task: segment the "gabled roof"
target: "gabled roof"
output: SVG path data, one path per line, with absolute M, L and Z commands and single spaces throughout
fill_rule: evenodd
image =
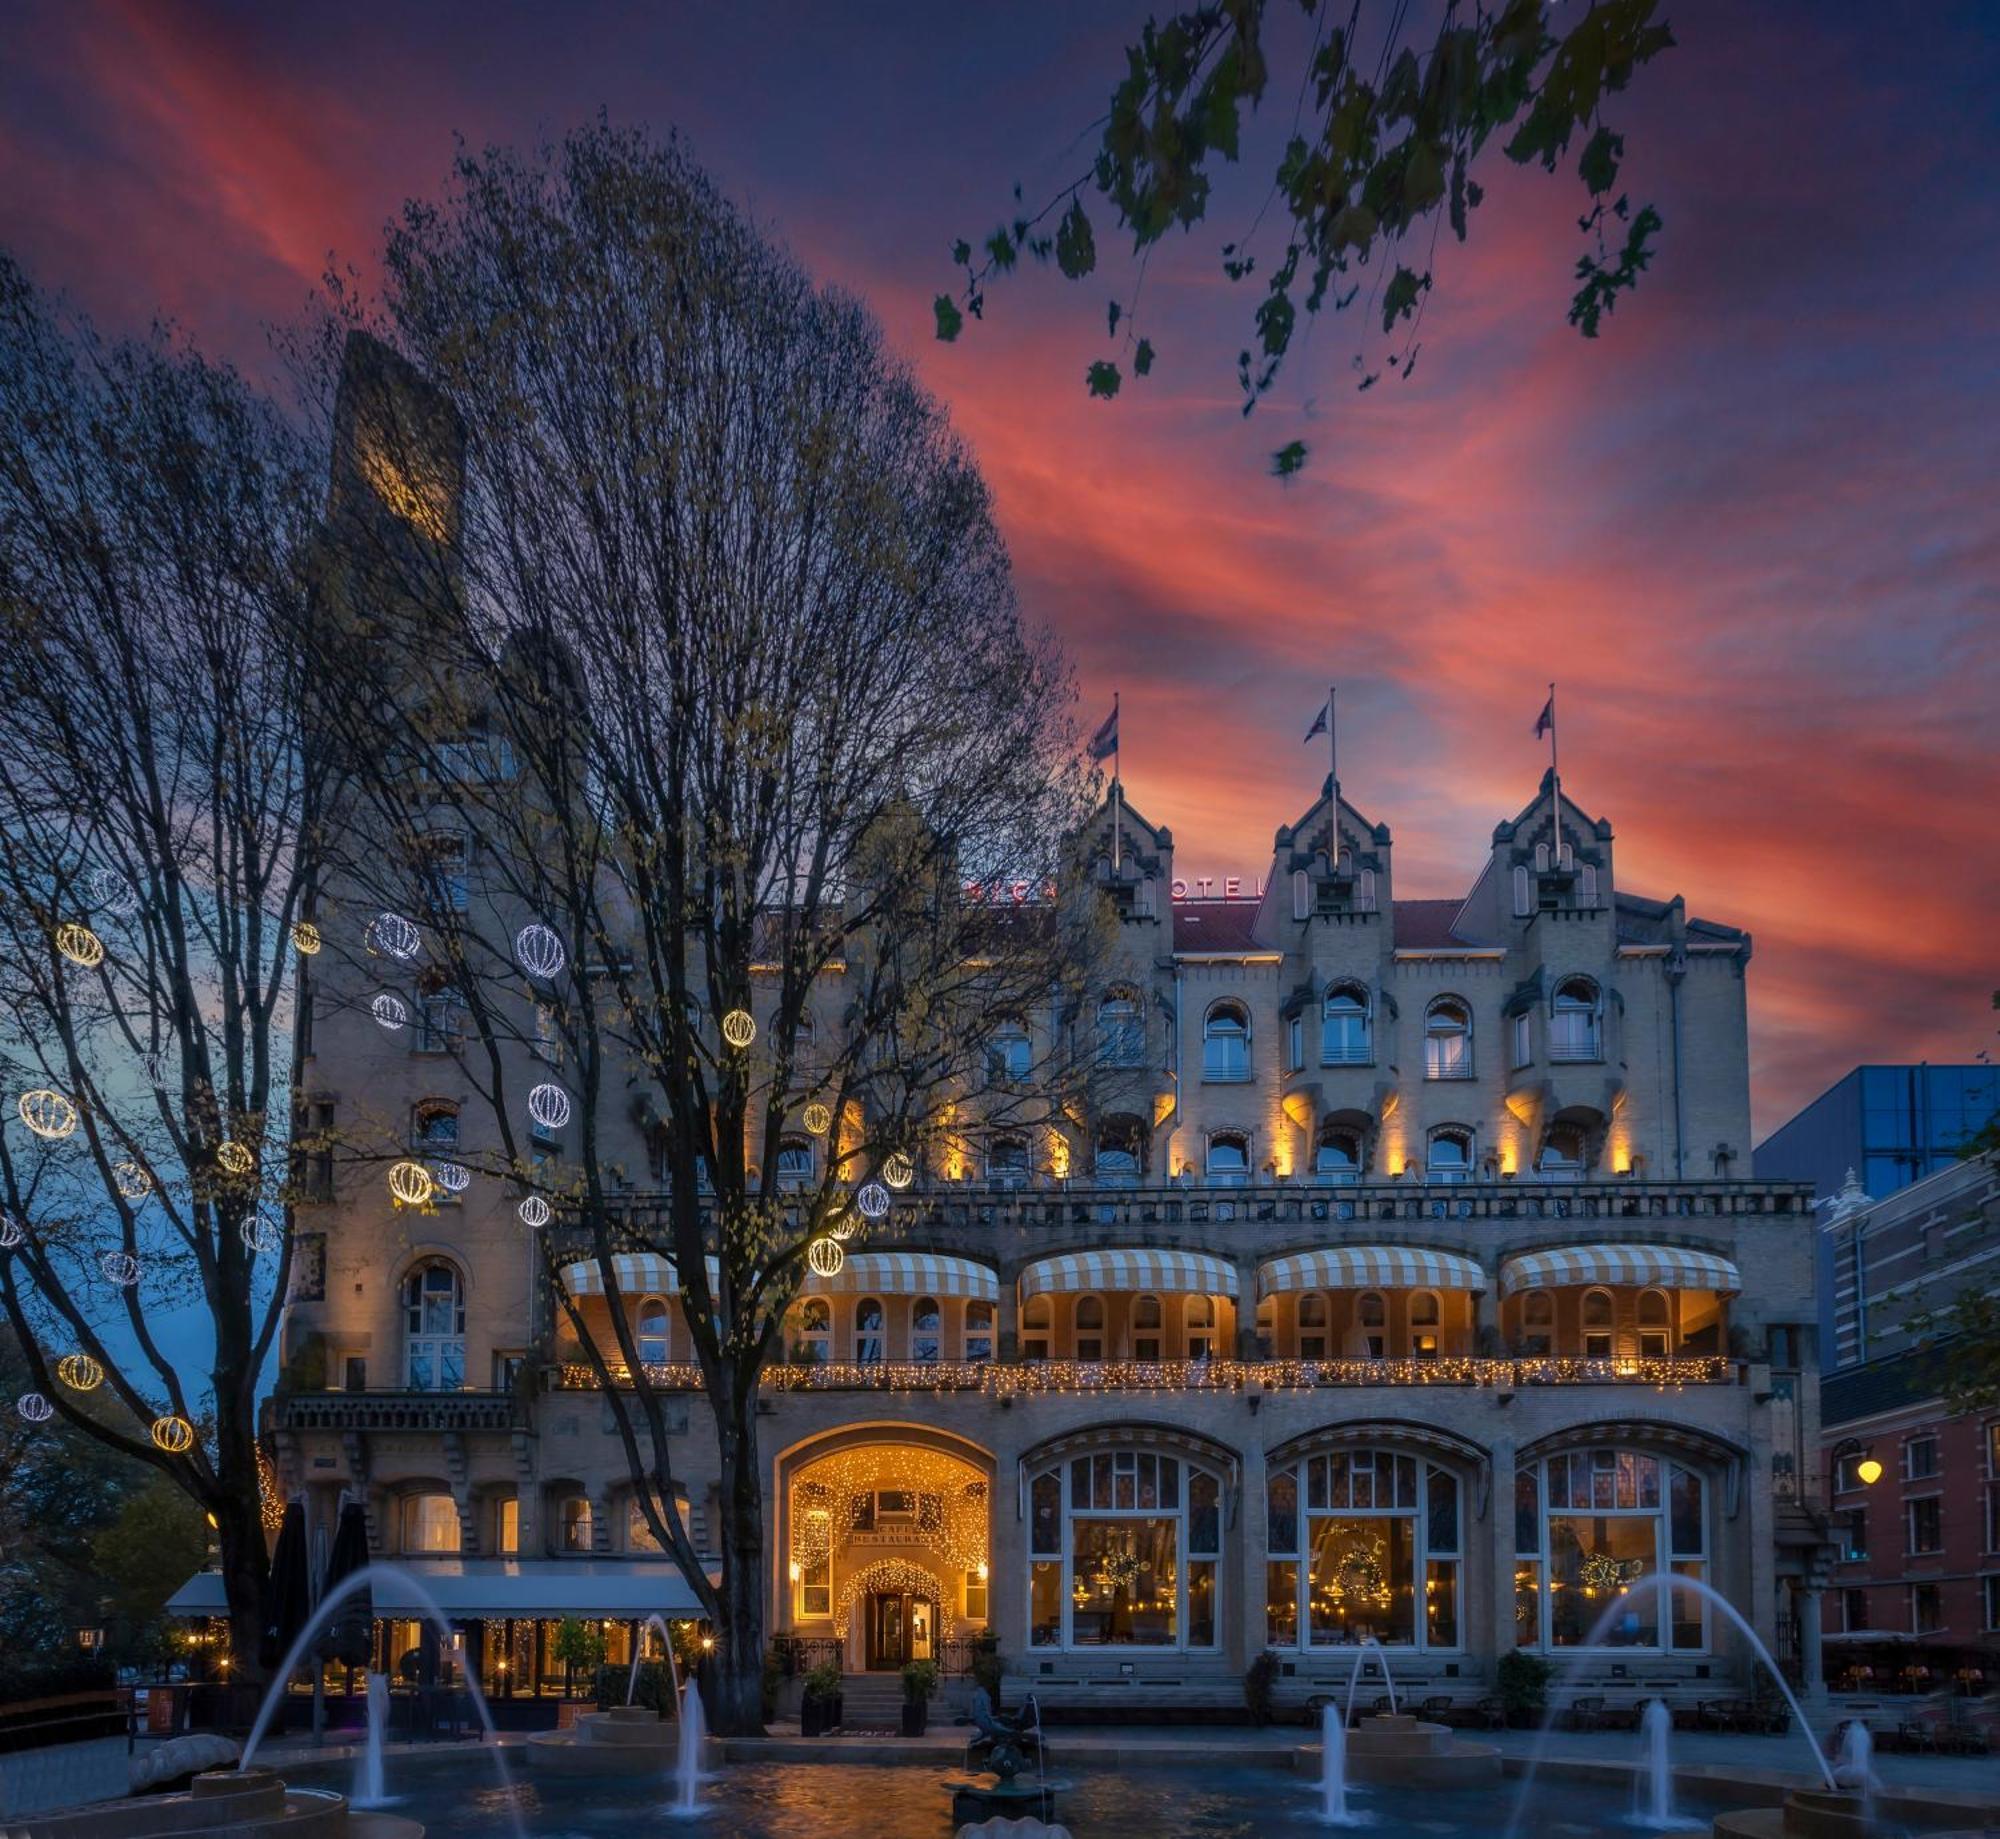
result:
M 1263 903 L 1258 899 L 1177 901 L 1172 904 L 1174 949 L 1178 952 L 1226 952 L 1265 949 L 1255 937 L 1255 921 Z
M 1478 947 L 1496 942 L 1476 939 L 1457 930 L 1456 921 L 1465 904 L 1463 898 L 1398 899 L 1393 902 L 1394 943 L 1397 949 L 1426 950 L 1447 950 L 1457 947 Z
M 1672 904 L 1619 891 L 1614 894 L 1616 936 L 1619 943 L 1636 945 L 1669 943 L 1667 919 Z M 1688 939 L 1693 942 L 1716 943 L 1744 943 L 1750 936 L 1741 929 L 1691 916 L 1685 922 Z

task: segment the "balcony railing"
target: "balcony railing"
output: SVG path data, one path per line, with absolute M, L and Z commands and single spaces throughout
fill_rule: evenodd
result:
M 1262 1393 L 1353 1386 L 1467 1387 L 1506 1390 L 1553 1385 L 1621 1385 L 1665 1390 L 1739 1383 L 1742 1364 L 1721 1356 L 1584 1358 L 1579 1356 L 1537 1356 L 1520 1358 L 1469 1357 L 1299 1360 L 938 1362 L 811 1363 L 774 1366 L 765 1371 L 764 1387 L 775 1392 L 864 1391 L 976 1392 L 1000 1400 L 1056 1394 L 1151 1391 Z M 647 1366 L 649 1383 L 663 1391 L 700 1390 L 700 1369 L 691 1363 Z M 565 1390 L 594 1390 L 596 1379 L 588 1363 L 572 1362 L 549 1369 L 552 1386 Z M 611 1368 L 619 1383 L 630 1383 L 626 1368 Z
M 507 1390 L 399 1390 L 280 1393 L 272 1401 L 276 1428 L 294 1430 L 442 1431 L 507 1430 L 515 1424 L 516 1395 Z

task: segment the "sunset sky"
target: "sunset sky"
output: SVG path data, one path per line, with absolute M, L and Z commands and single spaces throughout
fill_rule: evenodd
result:
M 372 276 L 383 223 L 406 196 L 440 189 L 454 145 L 555 135 L 604 108 L 615 122 L 681 127 L 731 192 L 820 275 L 863 293 L 973 443 L 995 492 L 1026 610 L 1062 634 L 1091 720 L 1122 692 L 1127 795 L 1174 832 L 1183 872 L 1255 874 L 1315 791 L 1325 755 L 1299 743 L 1328 681 L 1341 685 L 1343 787 L 1393 833 L 1400 896 L 1462 892 L 1496 822 L 1528 800 L 1547 756 L 1529 733 L 1551 677 L 1560 680 L 1565 788 L 1616 825 L 1621 884 L 1749 929 L 1758 1135 L 1860 1060 L 1967 1059 L 1992 1043 L 2000 908 L 2000 184 L 2000 26 L 1989 5 L 1664 3 L 1680 41 L 1609 114 L 1628 133 L 1628 187 L 1665 214 L 1656 270 L 1593 344 L 1564 325 L 1581 192 L 1573 177 L 1498 172 L 1467 246 L 1442 248 L 1415 375 L 1354 394 L 1358 325 L 1321 323 L 1264 409 L 1242 420 L 1232 377 L 1255 297 L 1222 279 L 1217 252 L 1255 213 L 1255 186 L 1226 187 L 1214 223 L 1156 256 L 1140 304 L 1160 365 L 1112 405 L 1085 399 L 1084 367 L 1105 355 L 1104 300 L 1132 296 L 1122 262 L 1080 287 L 1031 271 L 993 290 L 988 319 L 950 348 L 931 340 L 929 299 L 952 280 L 947 250 L 1077 170 L 1144 0 L 980 6 L 797 3 L 288 6 L 0 0 L 0 240 L 113 330 L 169 314 L 202 344 L 264 369 L 264 324 L 297 313 L 330 258 Z M 1299 481 L 1269 480 L 1263 456 L 1296 435 L 1316 449 Z M 1253 148 L 1261 157 L 1290 121 L 1294 80 L 1277 81 Z

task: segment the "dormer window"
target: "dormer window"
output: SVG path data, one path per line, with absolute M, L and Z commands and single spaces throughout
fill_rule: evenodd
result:
M 1552 1000 L 1550 1024 L 1550 1059 L 1561 1062 L 1592 1062 L 1602 1058 L 1601 1009 L 1597 987 L 1587 978 L 1572 976 L 1559 984 Z
M 1342 984 L 1329 991 L 1324 999 L 1322 1017 L 1321 1064 L 1326 1065 L 1366 1065 L 1372 1060 L 1372 1032 L 1369 1000 L 1366 991 L 1356 984 Z

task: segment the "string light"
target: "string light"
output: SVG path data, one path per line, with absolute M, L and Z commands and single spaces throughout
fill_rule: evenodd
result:
M 862 1187 L 856 1197 L 856 1206 L 863 1217 L 871 1221 L 878 1221 L 887 1215 L 891 1204 L 889 1192 L 879 1183 L 871 1181 Z
M 1606 1551 L 1594 1550 L 1583 1556 L 1579 1575 L 1586 1595 L 1591 1597 L 1610 1592 L 1622 1593 L 1643 1574 L 1645 1566 L 1642 1559 L 1619 1560 Z
M 131 1201 L 143 1200 L 151 1193 L 154 1185 L 152 1175 L 135 1160 L 116 1163 L 112 1172 L 115 1186 L 122 1197 Z
M 835 1452 L 803 1466 L 793 1479 L 790 1552 L 792 1562 L 806 1569 L 836 1559 L 849 1544 L 876 1493 L 886 1488 L 911 1495 L 914 1507 L 910 1541 L 931 1547 L 951 1568 L 975 1572 L 988 1562 L 988 1489 L 984 1474 L 965 1460 L 936 1450 L 889 1444 L 870 1444 Z
M 22 1121 L 32 1133 L 46 1140 L 62 1140 L 74 1133 L 79 1120 L 77 1108 L 66 1096 L 51 1089 L 37 1089 L 23 1093 L 16 1107 Z
M 14 1215 L 0 1213 L 0 1249 L 15 1249 L 24 1242 L 27 1235 L 24 1223 Z
M 532 1088 L 528 1097 L 528 1110 L 533 1121 L 545 1129 L 559 1131 L 567 1122 L 571 1113 L 571 1099 L 561 1086 L 551 1083 L 542 1083 Z
M 519 1203 L 517 1214 L 522 1223 L 531 1229 L 539 1229 L 547 1224 L 551 1216 L 551 1209 L 546 1199 L 538 1194 L 530 1194 Z
M 902 1151 L 894 1151 L 889 1154 L 882 1166 L 882 1179 L 892 1189 L 900 1190 L 908 1188 L 914 1179 L 915 1169 L 911 1158 Z
M 95 968 L 103 962 L 105 950 L 100 937 L 86 925 L 73 921 L 64 923 L 57 928 L 54 937 L 56 947 L 63 957 L 82 968 Z
M 138 1281 L 140 1266 L 136 1255 L 120 1250 L 112 1250 L 102 1254 L 99 1261 L 101 1271 L 106 1280 L 118 1287 L 130 1287 Z
M 66 1387 L 79 1392 L 90 1392 L 102 1383 L 104 1376 L 103 1368 L 94 1358 L 79 1352 L 63 1356 L 57 1363 L 56 1376 Z
M 516 960 L 530 976 L 546 981 L 560 974 L 566 960 L 565 948 L 559 935 L 546 925 L 537 922 L 524 926 L 515 939 Z
M 277 1534 L 282 1528 L 285 1506 L 274 1469 L 263 1447 L 259 1444 L 254 1446 L 259 1498 L 260 1521 L 266 1534 Z
M 399 1205 L 413 1207 L 423 1206 L 430 1200 L 434 1186 L 430 1172 L 423 1165 L 410 1161 L 400 1161 L 391 1165 L 387 1178 L 392 1197 Z
M 28 1392 L 17 1400 L 17 1410 L 22 1419 L 30 1423 L 44 1423 L 53 1416 L 54 1407 L 46 1397 L 37 1392 Z
M 225 1140 L 217 1146 L 216 1157 L 218 1165 L 230 1175 L 241 1176 L 251 1173 L 255 1166 L 255 1154 L 248 1145 L 232 1140 Z
M 804 1107 L 801 1120 L 808 1133 L 814 1136 L 823 1136 L 829 1131 L 832 1121 L 831 1109 L 824 1103 L 815 1099 Z
M 723 1037 L 728 1044 L 739 1051 L 748 1047 L 754 1040 L 756 1033 L 756 1024 L 754 1018 L 746 1009 L 732 1009 L 723 1016 L 720 1024 Z
M 239 1224 L 239 1241 L 254 1255 L 275 1255 L 282 1247 L 284 1235 L 282 1225 L 259 1214 L 250 1214 Z
M 386 911 L 376 915 L 367 925 L 364 936 L 365 947 L 372 955 L 385 955 L 406 962 L 415 957 L 421 945 L 421 935 L 417 926 L 405 917 Z
M 96 866 L 87 871 L 84 877 L 84 884 L 89 904 L 95 908 L 100 908 L 116 917 L 126 917 L 136 910 L 139 903 L 137 893 L 131 881 L 120 872 L 104 866 Z
M 446 1192 L 454 1194 L 463 1193 L 470 1185 L 471 1173 L 465 1166 L 454 1162 L 443 1161 L 431 1164 L 431 1171 L 437 1186 Z
M 169 1454 L 184 1454 L 191 1448 L 195 1439 L 194 1427 L 184 1417 L 169 1414 L 156 1419 L 150 1427 L 151 1439 L 158 1448 Z
M 842 1244 L 835 1238 L 815 1239 L 808 1248 L 807 1261 L 812 1271 L 823 1278 L 830 1278 L 838 1274 L 844 1266 L 846 1255 Z
M 322 937 L 316 925 L 309 921 L 301 920 L 293 924 L 290 935 L 295 950 L 302 956 L 318 955 L 322 947 Z
M 861 1221 L 857 1214 L 849 1210 L 843 1210 L 831 1217 L 827 1223 L 827 1230 L 832 1238 L 844 1243 L 852 1240 L 860 1229 Z
M 940 1621 L 939 1638 L 949 1639 L 957 1622 L 949 1605 L 951 1598 L 938 1576 L 907 1560 L 893 1558 L 878 1560 L 844 1580 L 835 1604 L 836 1623 L 845 1623 L 857 1598 L 869 1593 L 907 1593 L 927 1598 L 936 1604 Z
M 376 1022 L 387 1031 L 394 1032 L 404 1028 L 408 1018 L 407 1007 L 400 998 L 391 993 L 385 992 L 376 996 L 371 1003 L 371 1012 Z

